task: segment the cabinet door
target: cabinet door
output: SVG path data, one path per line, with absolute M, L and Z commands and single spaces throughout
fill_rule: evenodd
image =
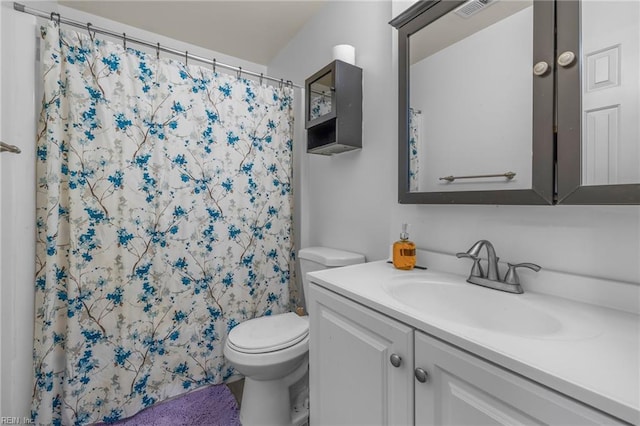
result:
M 416 368 L 421 368 L 427 371 L 429 377 L 425 383 L 415 382 L 416 425 L 569 425 L 598 425 L 623 424 L 616 420 L 582 404 L 442 342 L 421 332 L 415 332 Z
M 310 306 L 310 423 L 314 425 L 402 425 L 413 424 L 413 330 L 407 326 L 315 285 L 311 284 L 309 294 Z M 391 354 L 399 356 L 402 362 L 395 368 L 390 361 Z

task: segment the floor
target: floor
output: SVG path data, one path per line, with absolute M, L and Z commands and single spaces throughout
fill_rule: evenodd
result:
M 230 383 L 227 383 L 228 388 L 229 388 L 236 399 L 239 409 L 241 405 L 242 396 L 244 385 L 244 379 L 241 379 Z

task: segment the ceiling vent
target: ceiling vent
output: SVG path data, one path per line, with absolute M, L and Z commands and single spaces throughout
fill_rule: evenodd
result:
M 464 18 L 468 18 L 482 10 L 492 4 L 498 0 L 471 0 L 454 10 L 456 14 Z

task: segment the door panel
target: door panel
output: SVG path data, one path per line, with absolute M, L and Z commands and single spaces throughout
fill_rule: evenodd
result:
M 413 423 L 413 386 L 411 372 L 413 368 L 413 348 L 412 329 L 396 321 L 312 284 L 310 288 L 310 303 L 312 307 L 310 319 L 310 418 L 313 425 L 396 425 Z M 397 368 L 391 365 L 390 356 L 395 353 L 403 359 Z
M 578 402 L 517 375 L 420 332 L 415 332 L 416 367 L 424 368 L 429 374 L 429 380 L 425 383 L 416 382 L 415 396 L 416 404 L 416 425 L 543 425 L 548 424 L 583 425 L 623 424 L 617 420 Z

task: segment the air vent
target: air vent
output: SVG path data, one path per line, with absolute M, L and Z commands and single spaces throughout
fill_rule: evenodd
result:
M 482 10 L 492 4 L 498 0 L 471 0 L 459 7 L 455 12 L 458 15 L 464 18 L 468 18 Z

